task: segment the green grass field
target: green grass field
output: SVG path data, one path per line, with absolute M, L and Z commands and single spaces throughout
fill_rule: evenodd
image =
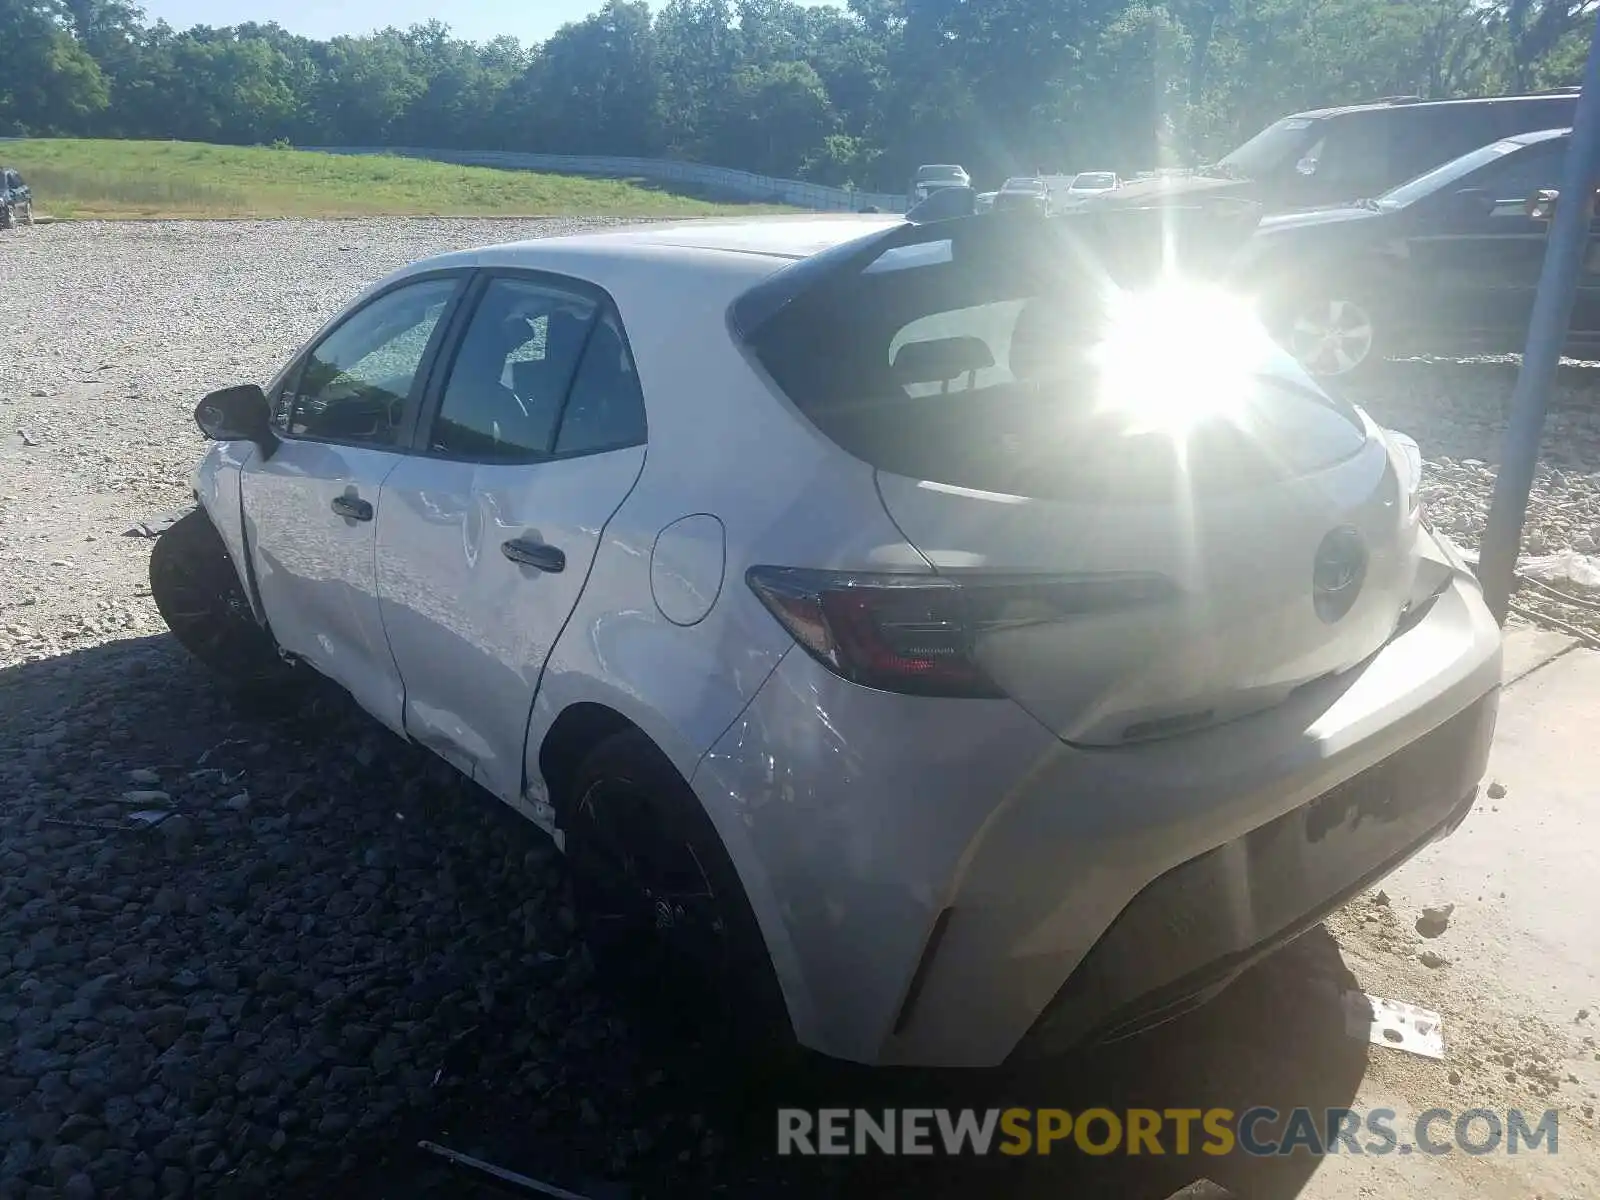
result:
M 278 149 L 230 147 L 195 143 L 60 139 L 0 143 L 0 158 L 20 171 L 33 190 L 37 211 L 44 216 L 68 218 L 186 217 L 196 218 L 399 215 L 486 215 L 699 216 L 776 211 L 772 206 L 715 204 L 634 181 L 595 179 L 452 165 L 391 156 L 343 156 Z

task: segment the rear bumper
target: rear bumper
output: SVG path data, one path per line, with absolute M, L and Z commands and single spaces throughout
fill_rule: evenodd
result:
M 1453 832 L 1472 810 L 1492 739 L 1499 698 L 1498 689 L 1403 750 L 1284 816 L 1176 867 L 1147 886 L 1130 902 L 1068 979 L 1012 1056 L 1045 1054 L 1094 1041 L 1115 1041 L 1176 1017 L 1213 997 L 1251 964 L 1307 931 L 1330 913 L 1430 843 Z
M 1498 693 L 1501 636 L 1470 578 L 1460 575 L 1418 622 L 1357 670 L 1308 686 L 1272 710 L 1195 734 L 1118 749 L 1086 750 L 1062 743 L 1010 701 L 958 701 L 894 696 L 845 684 L 798 651 L 789 654 L 742 716 L 703 759 L 692 780 L 745 882 L 802 1042 L 823 1052 L 860 1062 L 955 1066 L 995 1066 L 1017 1050 L 1051 1049 L 1119 1033 L 1174 1015 L 1458 822 L 1485 764 Z

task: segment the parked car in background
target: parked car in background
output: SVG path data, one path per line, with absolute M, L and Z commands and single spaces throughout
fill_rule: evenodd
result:
M 1001 189 L 995 194 L 992 209 L 995 213 L 1023 213 L 1048 217 L 1052 210 L 1052 200 L 1047 186 L 1042 179 L 1034 177 L 1014 177 L 1006 180 Z
M 976 194 L 974 200 L 975 212 L 985 213 L 993 211 L 995 199 L 998 195 L 998 190 Z
M 908 190 L 911 205 L 921 202 L 936 190 L 951 187 L 970 187 L 971 181 L 967 172 L 962 166 L 951 164 L 932 164 L 919 167 Z
M 18 224 L 32 225 L 34 221 L 31 190 L 24 182 L 19 172 L 11 167 L 0 169 L 0 229 L 9 229 Z
M 1544 257 L 1546 225 L 1532 214 L 1529 200 L 1541 190 L 1558 188 L 1569 136 L 1567 130 L 1547 130 L 1500 139 L 1454 159 L 1402 185 L 1355 204 L 1273 216 L 1261 221 L 1236 268 L 1237 278 L 1259 297 L 1270 328 L 1309 371 L 1323 378 L 1355 375 L 1394 353 L 1511 352 L 1521 350 Z M 1586 251 L 1571 328 L 1571 351 L 1593 353 L 1600 345 L 1600 244 Z
M 918 224 L 970 216 L 978 212 L 978 196 L 970 186 L 952 186 L 934 189 L 926 198 L 912 206 L 904 216 L 909 223 Z
M 1117 174 L 1110 171 L 1089 171 L 1076 174 L 1065 191 L 1066 203 L 1077 203 L 1092 197 L 1102 196 L 1115 191 L 1122 183 Z
M 301 673 L 326 675 L 397 734 L 427 747 L 551 834 L 570 860 L 582 928 L 600 966 L 664 1012 L 758 1045 L 768 1036 L 862 1063 L 977 1067 L 1154 1025 L 1196 1004 L 1466 818 L 1489 751 L 1501 675 L 1500 633 L 1467 566 L 1420 518 L 1417 447 L 1317 387 L 1262 334 L 1205 295 L 1125 299 L 1106 286 L 1101 222 L 845 216 L 648 227 L 470 250 L 412 263 L 352 300 L 269 381 L 213 392 L 195 410 L 212 445 L 193 478 L 196 506 L 154 543 L 151 590 L 178 639 L 231 686 L 290 687 Z M 1218 322 L 1260 362 L 1206 353 Z
M 1521 133 L 1570 126 L 1576 109 L 1577 88 L 1547 94 L 1440 101 L 1404 97 L 1298 113 L 1277 121 L 1214 163 L 1188 173 L 1136 181 L 1093 203 L 1158 204 L 1170 197 L 1235 197 L 1259 202 L 1268 214 L 1372 197 L 1475 148 Z

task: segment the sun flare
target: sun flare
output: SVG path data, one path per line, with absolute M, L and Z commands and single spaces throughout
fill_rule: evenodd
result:
M 1162 431 L 1178 436 L 1200 422 L 1215 417 L 1239 420 L 1251 392 L 1251 380 L 1272 356 L 1273 347 L 1247 301 L 1219 286 L 1168 281 L 1146 291 L 1113 291 L 1108 301 L 1107 323 L 1103 337 L 1092 353 L 1100 375 L 1100 407 L 1126 414 L 1139 432 Z

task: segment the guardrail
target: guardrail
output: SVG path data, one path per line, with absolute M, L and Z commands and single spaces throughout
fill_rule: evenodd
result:
M 498 151 L 443 150 L 402 147 L 299 147 L 309 151 L 350 155 L 397 155 L 462 165 L 538 171 L 559 174 L 648 179 L 655 182 L 680 183 L 744 199 L 824 211 L 860 211 L 871 206 L 886 212 L 904 212 L 907 206 L 906 196 L 866 192 L 755 174 L 739 170 L 673 160 L 623 157 L 554 155 Z

